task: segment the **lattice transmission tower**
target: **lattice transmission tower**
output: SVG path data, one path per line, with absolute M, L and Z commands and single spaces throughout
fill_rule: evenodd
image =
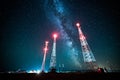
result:
M 50 65 L 50 70 L 51 72 L 55 72 L 56 70 L 56 42 L 57 34 L 53 34 L 53 39 L 54 37 L 53 43 L 53 47 L 51 56 Z
M 84 61 L 86 64 L 88 69 L 97 69 L 98 68 L 96 62 L 96 60 L 87 42 L 86 38 L 83 33 L 81 29 L 80 23 L 76 23 L 76 25 L 78 29 L 80 42 L 81 44 L 82 52 Z

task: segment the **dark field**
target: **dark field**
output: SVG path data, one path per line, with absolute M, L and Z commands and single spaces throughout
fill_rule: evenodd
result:
M 75 72 L 73 73 L 42 73 L 38 74 L 34 73 L 0 73 L 0 80 L 120 80 L 120 73 L 119 72 L 109 73 L 101 73 L 91 72 L 85 73 Z

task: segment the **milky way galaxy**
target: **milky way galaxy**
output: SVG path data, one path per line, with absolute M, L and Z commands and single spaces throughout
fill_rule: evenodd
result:
M 67 15 L 69 15 L 64 6 L 62 3 L 62 1 L 56 0 L 46 0 L 45 3 L 44 8 L 45 6 L 45 11 L 47 16 L 50 20 L 50 21 L 56 25 L 60 32 L 61 36 L 61 37 L 64 41 L 66 46 L 67 46 L 69 51 L 65 54 L 68 54 L 70 58 L 71 58 L 73 62 L 72 63 L 79 67 L 81 66 L 78 53 L 77 49 L 75 45 L 75 42 L 73 38 L 75 35 L 75 31 L 74 27 L 69 19 L 70 19 L 70 16 Z

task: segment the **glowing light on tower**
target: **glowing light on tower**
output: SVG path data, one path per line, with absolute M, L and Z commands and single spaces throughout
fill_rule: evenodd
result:
M 58 37 L 57 33 L 54 33 L 53 36 L 54 40 L 53 41 L 53 47 L 51 56 L 50 65 L 50 69 L 51 71 L 56 69 L 56 38 Z
M 58 38 L 57 37 L 57 34 L 55 34 L 57 33 L 53 34 L 54 39 Z
M 79 27 L 80 27 L 80 23 L 76 23 L 76 26 Z
M 76 25 L 78 29 L 80 42 L 81 42 L 81 46 L 84 60 L 84 62 L 89 64 L 89 68 L 92 69 L 96 68 L 96 66 L 94 62 L 96 61 L 92 52 L 89 46 L 83 33 L 81 29 L 80 23 L 76 23 Z
M 46 41 L 45 42 L 45 48 L 43 49 L 44 53 L 43 61 L 42 64 L 41 71 L 44 72 L 45 65 L 46 55 L 46 54 L 48 50 L 48 43 L 50 42 Z

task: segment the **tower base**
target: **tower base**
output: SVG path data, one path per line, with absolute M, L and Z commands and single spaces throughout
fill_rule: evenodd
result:
M 98 66 L 97 66 L 96 62 L 85 62 L 84 65 L 86 68 L 86 69 L 93 70 L 97 70 Z
M 56 69 L 55 68 L 51 68 L 50 71 L 52 73 L 56 73 Z

